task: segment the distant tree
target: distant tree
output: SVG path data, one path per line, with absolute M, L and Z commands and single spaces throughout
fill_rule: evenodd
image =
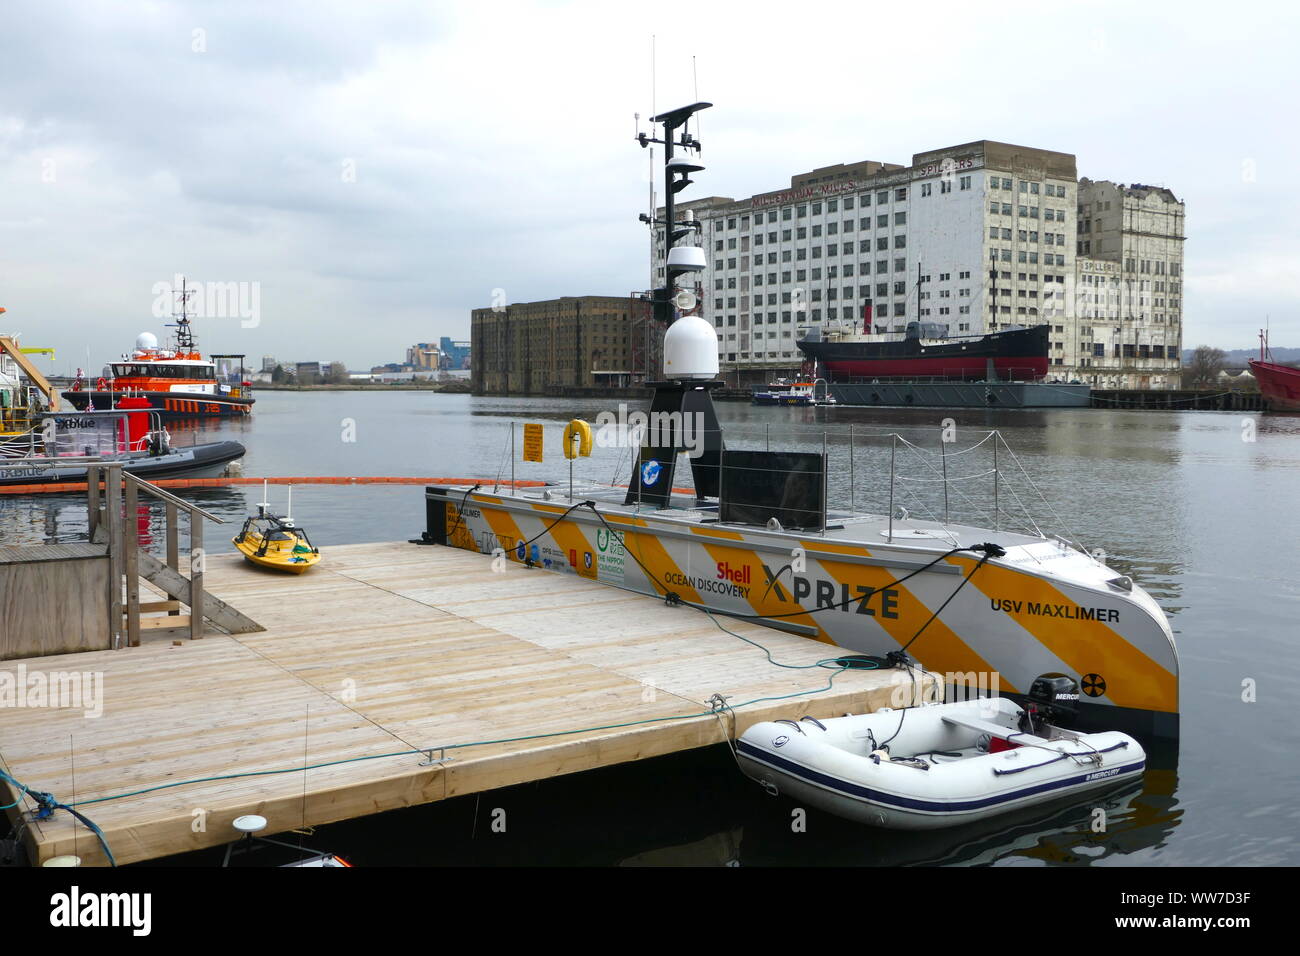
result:
M 330 384 L 347 384 L 350 380 L 349 374 L 346 365 L 342 362 L 335 361 L 330 363 L 327 370 L 324 372 L 322 377 L 325 383 Z
M 273 384 L 280 384 L 291 385 L 295 383 L 295 375 L 293 370 L 288 368 L 283 365 L 276 365 L 271 374 L 271 380 Z
M 1197 347 L 1182 369 L 1183 387 L 1196 388 L 1212 387 L 1217 384 L 1218 375 L 1224 369 L 1227 357 L 1225 351 L 1206 345 Z

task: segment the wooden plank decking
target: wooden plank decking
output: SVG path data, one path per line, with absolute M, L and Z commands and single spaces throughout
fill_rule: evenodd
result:
M 804 715 L 831 716 L 889 705 L 896 686 L 913 684 L 906 672 L 845 671 L 827 692 L 739 706 L 736 720 L 707 715 L 712 694 L 726 694 L 733 705 L 825 687 L 830 670 L 787 670 L 768 663 L 763 652 L 720 630 L 705 614 L 567 575 L 510 564 L 494 572 L 489 558 L 453 549 L 402 544 L 371 544 L 329 548 L 321 564 L 302 577 L 275 575 L 249 567 L 235 555 L 209 556 L 205 586 L 267 628 L 264 632 L 179 642 L 155 640 L 134 648 L 0 662 L 0 670 L 93 672 L 103 675 L 103 716 L 89 717 L 74 708 L 0 707 L 0 762 L 13 777 L 77 807 L 103 829 L 119 864 L 230 842 L 234 817 L 255 812 L 269 818 L 268 834 L 720 742 L 759 720 Z M 26 829 L 32 860 L 76 852 L 87 863 L 105 862 L 93 835 L 63 811 Z M 834 654 L 827 645 L 725 617 L 728 628 L 758 641 L 784 663 L 810 663 Z M 415 750 L 597 727 L 577 734 L 451 749 L 446 763 L 426 766 Z M 84 801 L 185 781 L 224 777 L 97 803 Z M 293 772 L 228 778 L 284 767 Z M 0 783 L 0 805 L 14 800 Z

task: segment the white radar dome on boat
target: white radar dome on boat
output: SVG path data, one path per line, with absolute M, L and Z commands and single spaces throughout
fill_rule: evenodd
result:
M 717 333 L 713 326 L 699 316 L 687 315 L 673 322 L 666 333 L 664 343 L 664 376 L 670 379 L 715 379 L 719 372 Z
M 137 337 L 135 344 L 136 350 L 147 350 L 156 349 L 158 344 L 157 338 L 153 333 L 147 332 L 142 332 Z
M 668 254 L 667 265 L 678 271 L 703 271 L 707 265 L 704 250 L 696 246 L 678 246 L 671 249 Z

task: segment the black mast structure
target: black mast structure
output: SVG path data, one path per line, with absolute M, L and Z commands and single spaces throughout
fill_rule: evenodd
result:
M 187 280 L 182 277 L 182 290 L 176 294 L 180 304 L 180 314 L 173 313 L 173 317 L 178 321 L 168 326 L 177 328 L 176 341 L 178 351 L 193 351 L 194 343 L 186 307 L 189 298 L 196 293 L 187 289 Z
M 717 497 L 719 491 L 722 438 L 709 390 L 724 383 L 686 377 L 646 383 L 655 389 L 649 416 L 650 424 L 631 477 L 625 504 L 644 503 L 663 508 L 669 505 L 677 456 L 688 449 L 681 430 L 688 421 L 704 433 L 693 435 L 698 448 L 691 462 L 696 498 Z M 670 331 L 680 312 L 695 308 L 694 296 L 686 290 L 680 298 L 676 293 L 678 276 L 698 271 L 703 265 L 702 249 L 692 264 L 690 255 L 673 256 L 675 245 L 702 227 L 698 220 L 677 222 L 675 195 L 693 183 L 689 174 L 705 169 L 696 159 L 675 157 L 675 147 L 699 153 L 703 144 L 689 132 L 688 123 L 694 114 L 713 105 L 700 101 L 653 116 L 651 122 L 662 126 L 662 139 L 640 132 L 635 138 L 644 149 L 654 142 L 664 145 L 664 219 L 641 214 L 641 220 L 664 228 L 664 283 L 650 293 L 654 319 Z M 661 422 L 671 422 L 671 428 L 655 428 Z

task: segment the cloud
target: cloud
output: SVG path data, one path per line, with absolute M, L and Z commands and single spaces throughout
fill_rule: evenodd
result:
M 784 186 L 793 172 L 868 158 L 907 163 L 914 152 L 985 137 L 1077 153 L 1081 176 L 1165 183 L 1188 202 L 1186 341 L 1247 345 L 1261 306 L 1269 305 L 1278 343 L 1300 342 L 1294 278 L 1296 199 L 1288 181 L 1298 133 L 1273 104 L 1294 99 L 1288 44 L 1296 14 L 1225 20 L 1219 8 L 1191 5 L 1160 7 L 930 4 L 923 18 L 902 5 L 699 4 L 680 22 L 658 22 L 647 8 L 605 3 L 336 3 L 19 3 L 11 12 L 2 42 L 7 81 L 0 111 L 0 299 L 28 344 L 58 347 L 57 371 L 108 361 L 156 321 L 149 315 L 152 285 L 181 272 L 199 281 L 259 282 L 264 316 L 257 328 L 211 319 L 197 329 L 204 348 L 294 359 L 342 359 L 355 369 L 401 358 L 407 344 L 468 332 L 468 314 L 501 287 L 512 302 L 586 293 L 620 294 L 648 284 L 648 235 L 635 218 L 648 204 L 648 155 L 633 144 L 634 116 L 701 97 L 715 102 L 700 123 L 707 168 L 687 197 L 747 195 Z

